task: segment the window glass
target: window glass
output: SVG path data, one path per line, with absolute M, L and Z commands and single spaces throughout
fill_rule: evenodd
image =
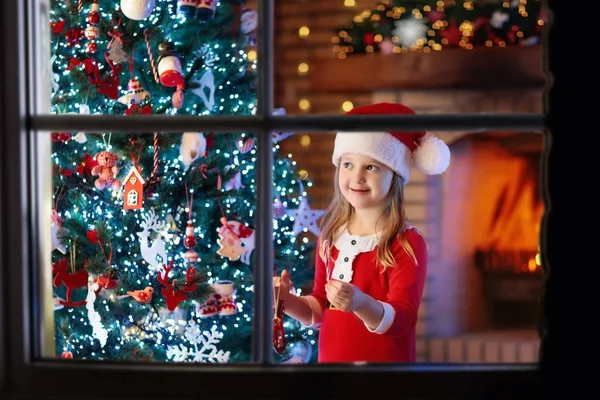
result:
M 52 282 L 44 283 L 52 286 L 54 313 L 53 327 L 55 340 L 55 357 L 113 360 L 142 360 L 210 363 L 247 362 L 251 360 L 253 308 L 252 304 L 255 233 L 255 185 L 256 137 L 248 133 L 215 134 L 198 132 L 141 134 L 81 132 L 53 132 L 49 135 L 51 142 L 52 177 L 51 244 Z M 279 170 L 292 171 L 290 162 L 284 159 L 278 166 Z M 290 240 L 283 234 L 276 239 L 286 247 Z M 42 134 L 41 141 L 49 137 Z
M 255 85 L 257 13 L 255 2 L 246 3 L 233 0 L 110 0 L 68 1 L 50 0 L 51 95 L 50 100 L 52 114 L 76 114 L 128 115 L 137 114 L 197 115 L 249 115 L 255 112 Z
M 421 1 L 399 0 L 368 2 L 350 0 L 335 2 L 322 2 L 309 7 L 303 2 L 285 2 L 276 7 L 276 21 L 280 33 L 274 38 L 281 62 L 276 64 L 278 90 L 275 100 L 292 115 L 319 114 L 339 114 L 371 102 L 374 96 L 380 101 L 401 102 L 435 114 L 494 113 L 541 113 L 542 92 L 546 79 L 543 71 L 541 36 L 548 17 L 542 12 L 540 0 L 438 1 Z
M 321 302 L 319 345 L 311 347 L 318 360 L 381 361 L 400 348 L 406 352 L 390 361 L 413 361 L 427 363 L 533 363 L 538 361 L 539 337 L 537 329 L 541 312 L 541 289 L 543 274 L 539 251 L 540 223 L 544 209 L 541 195 L 540 163 L 544 142 L 541 132 L 494 131 L 490 132 L 428 132 L 439 139 L 450 149 L 450 163 L 441 175 L 430 169 L 443 161 L 438 151 L 411 151 L 387 133 L 359 133 L 335 134 L 297 133 L 280 144 L 282 152 L 293 155 L 302 177 L 314 184 L 307 189 L 309 208 L 303 215 L 318 217 L 319 230 L 306 229 L 301 234 L 314 242 L 317 233 L 326 234 L 328 222 L 337 227 L 336 220 L 323 217 L 323 210 L 338 210 L 343 216 L 340 229 L 351 226 L 349 240 L 342 234 L 336 239 L 330 263 L 316 263 L 315 279 L 303 294 L 311 294 Z M 378 274 L 370 256 L 375 257 L 366 222 L 357 225 L 358 215 L 377 203 L 383 174 L 381 164 L 390 165 L 410 178 L 404 186 L 402 206 L 410 226 L 416 227 L 428 245 L 422 264 L 424 274 L 411 276 L 407 271 L 416 270 L 403 250 L 395 249 L 406 256 L 386 273 Z M 371 334 L 355 313 L 333 309 L 329 306 L 331 293 L 322 291 L 328 280 L 319 279 L 319 267 L 324 268 L 329 280 L 347 281 L 375 299 L 391 305 L 395 312 L 384 313 L 377 321 L 382 325 L 380 334 Z M 398 217 L 379 224 L 377 230 L 380 236 Z M 346 218 L 344 204 L 354 204 L 355 213 Z M 409 244 L 418 252 L 420 243 L 409 236 Z M 332 159 L 340 155 L 340 168 L 337 173 Z M 405 274 L 401 280 L 393 277 L 404 269 Z M 294 320 L 287 314 L 284 321 Z M 415 160 L 401 156 L 407 153 Z M 364 162 L 366 156 L 373 164 Z M 377 355 L 384 348 L 387 353 Z

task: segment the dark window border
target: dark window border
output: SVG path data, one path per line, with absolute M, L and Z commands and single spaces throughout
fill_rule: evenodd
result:
M 548 79 L 546 115 L 483 115 L 346 118 L 330 116 L 291 117 L 272 117 L 267 114 L 272 107 L 273 55 L 260 51 L 259 116 L 247 118 L 204 118 L 193 121 L 181 117 L 156 118 L 145 125 L 178 131 L 187 126 L 202 128 L 217 123 L 225 130 L 241 125 L 257 131 L 262 148 L 270 148 L 271 140 L 268 130 L 280 128 L 325 131 L 399 127 L 444 130 L 467 129 L 545 130 L 547 140 L 542 168 L 546 210 L 543 221 L 542 254 L 544 267 L 553 269 L 546 279 L 541 361 L 541 370 L 535 365 L 467 365 L 347 366 L 268 366 L 271 352 L 269 334 L 254 343 L 256 365 L 197 366 L 144 364 L 32 361 L 36 343 L 32 328 L 37 317 L 31 286 L 34 278 L 29 268 L 38 263 L 37 242 L 31 180 L 33 131 L 67 126 L 78 129 L 118 126 L 120 130 L 136 131 L 142 125 L 134 119 L 58 117 L 28 115 L 32 98 L 26 71 L 33 55 L 24 39 L 28 37 L 26 19 L 27 11 L 36 1 L 5 0 L 0 3 L 1 38 L 0 71 L 0 247 L 0 399 L 179 398 L 385 398 L 394 397 L 429 398 L 533 398 L 540 390 L 540 379 L 551 373 L 550 362 L 570 354 L 559 348 L 557 342 L 565 337 L 558 322 L 571 326 L 572 316 L 559 320 L 558 302 L 549 300 L 566 292 L 566 283 L 560 270 L 573 261 L 578 242 L 576 237 L 565 235 L 563 230 L 574 228 L 584 210 L 576 209 L 576 200 L 560 194 L 572 189 L 563 175 L 580 173 L 572 159 L 582 155 L 581 142 L 569 140 L 566 122 L 572 123 L 574 114 L 556 108 L 559 98 L 574 99 L 576 82 L 567 82 L 568 73 L 557 64 L 572 53 L 568 47 L 553 46 L 547 54 Z M 273 49 L 271 36 L 274 0 L 261 1 L 259 41 L 262 49 Z M 271 218 L 258 219 L 257 265 L 269 265 Z M 257 197 L 270 197 L 271 159 L 259 156 L 257 179 L 264 188 Z M 268 316 L 270 311 L 270 291 L 256 291 L 257 315 Z M 545 49 L 549 49 L 548 37 L 560 38 L 570 33 L 553 17 L 553 23 L 546 38 Z M 255 318 L 255 331 L 270 332 L 270 317 Z M 559 1 L 548 0 L 545 5 L 567 22 L 566 7 L 558 13 Z M 271 201 L 259 202 L 258 215 L 270 215 Z M 270 285 L 270 274 L 257 271 L 257 284 Z M 544 379 L 544 385 L 561 383 Z

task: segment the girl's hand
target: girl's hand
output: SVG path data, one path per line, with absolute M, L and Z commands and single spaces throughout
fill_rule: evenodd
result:
M 366 295 L 357 287 L 353 284 L 337 280 L 330 280 L 325 286 L 327 298 L 331 304 L 339 310 L 349 312 L 354 311 L 363 305 L 366 299 Z
M 284 269 L 282 272 L 280 277 L 273 277 L 273 284 L 274 288 L 279 288 L 279 298 L 284 301 L 290 294 L 290 290 L 292 283 L 288 271 Z

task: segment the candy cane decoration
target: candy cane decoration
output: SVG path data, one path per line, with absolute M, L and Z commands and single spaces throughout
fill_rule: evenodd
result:
M 156 176 L 158 172 L 158 133 L 154 131 L 154 151 L 153 158 L 154 166 L 152 174 L 154 176 Z
M 148 38 L 148 29 L 144 29 L 144 34 L 145 42 L 151 65 L 152 70 L 155 81 L 157 83 L 159 82 L 159 78 L 157 70 L 156 65 L 152 52 L 150 44 Z
M 78 13 L 80 14 L 82 10 L 83 4 L 83 0 L 79 0 L 78 3 Z

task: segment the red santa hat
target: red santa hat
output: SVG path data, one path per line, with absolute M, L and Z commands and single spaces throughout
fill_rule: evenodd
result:
M 384 164 L 400 175 L 403 179 L 405 184 L 409 182 L 411 167 L 414 163 L 417 170 L 426 175 L 435 175 L 443 173 L 449 165 L 450 159 L 450 151 L 447 145 L 440 139 L 424 132 L 348 132 L 336 134 L 332 159 L 333 164 L 337 166 L 343 154 L 348 153 L 361 154 L 372 158 Z M 379 103 L 371 105 L 358 107 L 346 113 L 346 115 L 391 114 L 416 114 L 413 110 L 401 104 L 387 103 Z

